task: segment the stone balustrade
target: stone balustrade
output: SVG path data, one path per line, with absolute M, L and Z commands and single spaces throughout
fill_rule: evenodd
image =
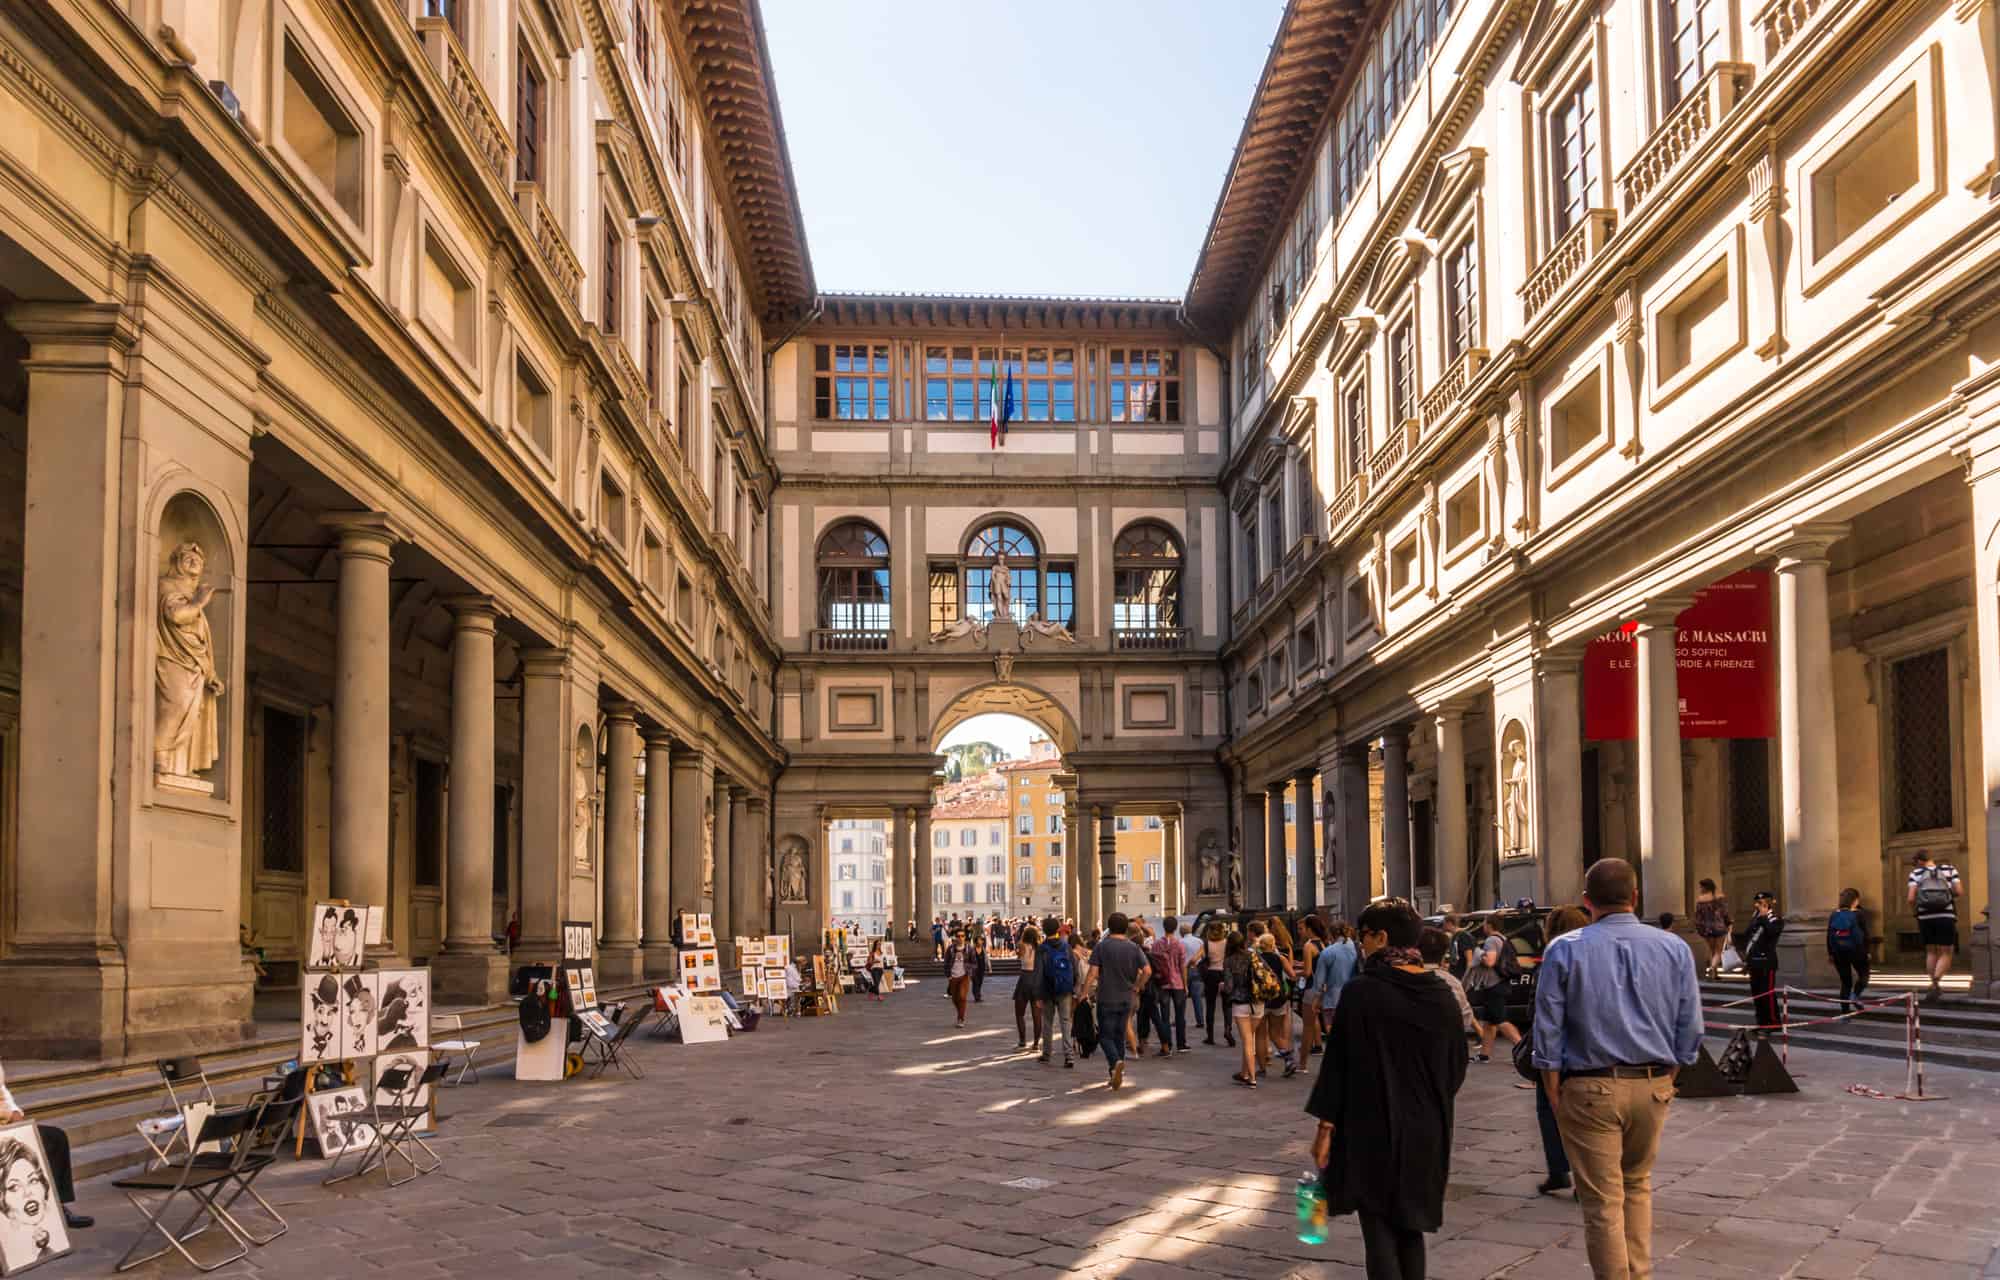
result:
M 1578 275 L 1608 239 L 1615 222 L 1615 213 L 1607 209 L 1592 209 L 1553 246 L 1520 289 L 1530 320 L 1547 308 L 1571 279 Z
M 1618 179 L 1627 218 L 1659 187 L 1688 154 L 1706 138 L 1733 107 L 1742 88 L 1747 85 L 1752 68 L 1742 63 L 1717 63 L 1703 76 L 1629 163 Z

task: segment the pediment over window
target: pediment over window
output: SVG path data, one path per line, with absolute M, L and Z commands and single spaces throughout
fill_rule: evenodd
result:
M 634 211 L 642 211 L 652 207 L 636 153 L 637 143 L 631 130 L 617 120 L 601 119 L 596 122 L 595 135 L 601 170 L 610 177 L 628 208 Z
M 1318 403 L 1317 396 L 1299 395 L 1290 398 L 1279 434 L 1282 439 L 1295 445 L 1309 437 L 1314 425 Z
M 1341 317 L 1338 321 L 1334 340 L 1330 345 L 1326 367 L 1338 371 L 1371 343 L 1379 327 L 1378 318 L 1373 314 L 1357 313 Z
M 1579 26 L 1597 12 L 1595 0 L 1537 0 L 1529 21 L 1511 77 L 1512 82 L 1538 92 L 1569 48 Z
M 1481 147 L 1467 147 L 1444 157 L 1435 164 L 1413 220 L 1416 229 L 1427 238 L 1438 239 L 1466 199 L 1483 185 L 1486 153 Z
M 1389 243 L 1384 249 L 1369 283 L 1365 298 L 1369 307 L 1378 314 L 1388 312 L 1404 285 L 1417 274 L 1430 256 L 1430 248 L 1421 236 L 1409 233 Z

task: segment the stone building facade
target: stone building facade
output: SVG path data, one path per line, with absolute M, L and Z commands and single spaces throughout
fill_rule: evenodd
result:
M 673 910 L 710 907 L 725 939 L 763 924 L 808 936 L 830 913 L 828 823 L 886 821 L 889 912 L 935 901 L 931 807 L 942 734 L 982 710 L 1028 716 L 1060 752 L 1065 908 L 1093 920 L 1115 899 L 1119 817 L 1162 816 L 1162 892 L 1180 906 L 1570 897 L 1589 858 L 1622 853 L 1641 865 L 1648 910 L 1684 913 L 1698 880 L 1781 893 L 1795 973 L 1816 963 L 1812 924 L 1851 885 L 1878 911 L 1890 960 L 1913 942 L 1902 877 L 1918 847 L 1961 866 L 1973 967 L 1990 976 L 2000 725 L 2000 185 L 1995 0 L 1669 0 L 1291 0 L 1184 298 L 1111 300 L 821 294 L 814 282 L 755 0 L 53 0 L 0 17 L 0 906 L 1 1035 L 14 1055 L 119 1055 L 215 1046 L 250 1032 L 257 946 L 273 1000 L 296 987 L 308 904 L 327 896 L 385 907 L 387 955 L 432 965 L 443 999 L 492 998 L 508 963 L 495 941 L 518 917 L 522 959 L 548 956 L 564 919 L 595 919 L 607 980 L 667 970 Z M 989 441 L 989 405 L 1011 383 L 1016 407 L 1003 447 Z

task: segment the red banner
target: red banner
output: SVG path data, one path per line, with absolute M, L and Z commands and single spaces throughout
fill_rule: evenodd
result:
M 1770 572 L 1747 569 L 1704 588 L 1676 619 L 1676 661 L 1682 738 L 1751 738 L 1776 736 L 1776 709 Z M 1637 659 L 1633 622 L 1589 642 L 1583 663 L 1584 737 L 1593 740 L 1635 739 L 1637 732 Z

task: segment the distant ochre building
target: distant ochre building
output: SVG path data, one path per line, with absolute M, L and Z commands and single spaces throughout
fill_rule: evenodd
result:
M 0 1039 L 27 1058 L 206 1049 L 249 1034 L 257 991 L 244 944 L 261 947 L 276 1008 L 298 984 L 309 904 L 329 896 L 386 907 L 385 955 L 431 965 L 442 999 L 483 1002 L 505 990 L 498 938 L 518 918 L 521 959 L 548 957 L 564 920 L 594 920 L 607 983 L 670 971 L 672 912 L 709 908 L 723 937 L 847 917 L 832 841 L 863 821 L 886 831 L 884 919 L 976 906 L 1074 912 L 1359 903 L 1387 891 L 1430 905 L 1571 897 L 1596 856 L 1635 860 L 1649 912 L 1685 912 L 1700 878 L 1781 894 L 1794 973 L 1819 964 L 1811 927 L 1850 885 L 1875 909 L 1891 962 L 1915 945 L 1902 887 L 1917 848 L 1964 870 L 1961 930 L 1987 983 L 2000 727 L 2000 143 L 1993 0 L 1290 2 L 1183 297 L 1112 299 L 824 294 L 815 283 L 755 0 L 73 1 L 0 14 L 0 565 Z M 934 797 L 943 735 L 980 711 L 1023 714 L 1053 743 L 987 814 L 956 818 Z M 958 821 L 999 824 L 966 876 L 935 841 Z M 991 386 L 1011 373 L 1018 407 L 1003 449 L 988 443 Z

